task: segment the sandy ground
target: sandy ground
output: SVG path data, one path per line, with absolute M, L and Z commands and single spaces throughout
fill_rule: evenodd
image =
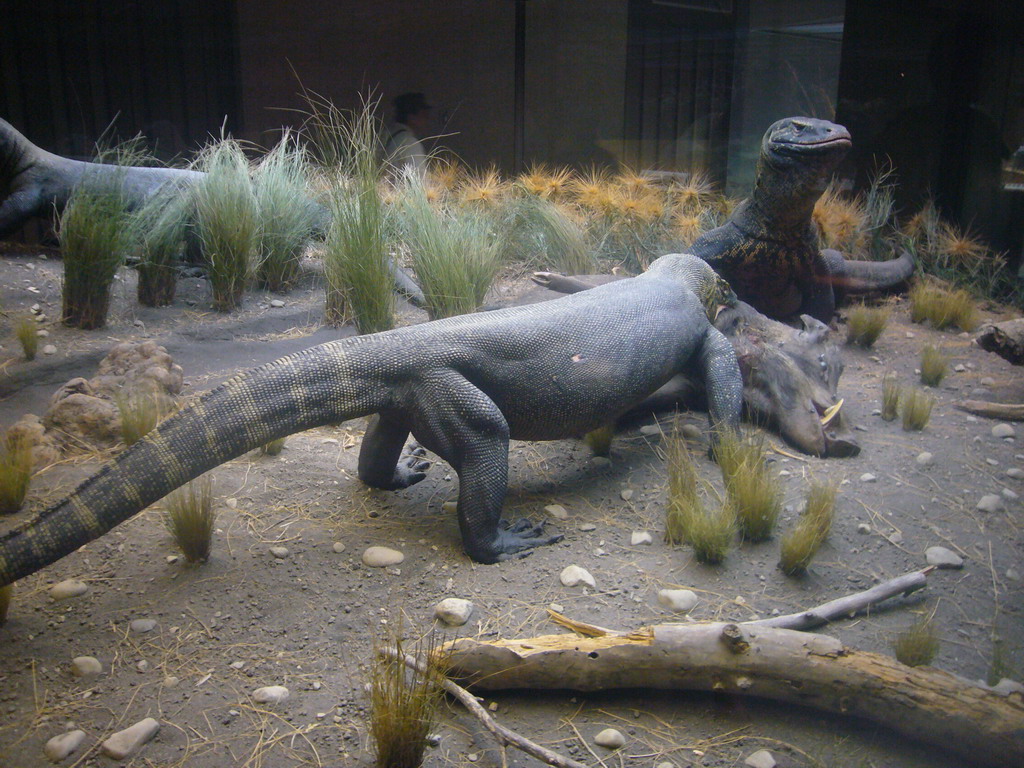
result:
M 212 559 L 199 568 L 179 560 L 155 507 L 68 557 L 19 583 L 8 621 L 0 630 L 0 767 L 47 766 L 42 746 L 67 728 L 82 728 L 88 738 L 64 765 L 114 765 L 97 747 L 110 734 L 150 716 L 162 723 L 158 735 L 126 766 L 372 766 L 365 685 L 374 640 L 401 619 L 410 634 L 433 627 L 433 607 L 442 597 L 466 597 L 476 605 L 469 623 L 446 636 L 521 637 L 561 631 L 546 618 L 551 603 L 578 619 L 623 630 L 671 620 L 748 619 L 799 610 L 924 566 L 927 547 L 943 545 L 965 558 L 963 570 L 938 570 L 922 593 L 825 630 L 854 648 L 890 653 L 892 638 L 922 615 L 934 612 L 943 642 L 935 666 L 973 679 L 1024 674 L 1021 500 L 1006 500 L 1003 512 L 985 513 L 974 509 L 982 494 L 1024 490 L 1005 470 L 1024 466 L 1024 426 L 1017 442 L 992 437 L 992 422 L 957 411 L 952 404 L 963 397 L 1024 402 L 1024 377 L 1008 363 L 977 348 L 967 336 L 910 325 L 905 301 L 894 300 L 891 325 L 873 350 L 845 349 L 844 412 L 864 450 L 855 460 L 773 458 L 789 504 L 779 530 L 791 528 L 810 477 L 841 480 L 838 518 L 829 542 L 804 578 L 787 578 L 777 569 L 778 541 L 736 547 L 721 567 L 700 566 L 688 550 L 662 544 L 666 476 L 655 438 L 631 431 L 615 439 L 610 467 L 600 465 L 578 441 L 513 444 L 506 517 L 544 520 L 549 503 L 564 506 L 569 518 L 547 522 L 566 539 L 523 559 L 486 567 L 471 563 L 461 550 L 456 520 L 442 505 L 456 496 L 457 479 L 444 463 L 435 464 L 424 482 L 396 494 L 368 490 L 355 477 L 361 422 L 294 435 L 278 458 L 247 455 L 215 471 L 220 509 Z M 501 722 L 592 766 L 735 766 L 757 749 L 770 749 L 780 766 L 949 768 L 969 763 L 871 724 L 757 700 L 681 692 L 630 691 L 596 694 L 522 692 L 488 696 Z M 186 372 L 186 395 L 203 391 L 238 371 L 346 332 L 319 327 L 322 293 L 312 282 L 283 298 L 285 308 L 269 308 L 270 295 L 251 294 L 238 314 L 213 314 L 203 280 L 183 278 L 175 306 L 154 311 L 134 304 L 133 273 L 123 271 L 108 328 L 86 333 L 59 327 L 59 261 L 38 254 L 8 254 L 0 260 L 3 311 L 0 425 L 7 426 L 27 411 L 42 414 L 51 392 L 73 375 L 91 376 L 98 361 L 116 341 L 151 338 L 164 345 Z M 962 367 L 933 392 L 939 400 L 926 430 L 909 434 L 877 417 L 883 372 L 895 369 L 903 382 L 912 382 L 920 347 L 938 343 Z M 454 704 L 443 710 L 426 766 L 501 766 L 501 757 L 477 723 Z M 37 302 L 51 320 L 45 326 L 58 353 L 30 363 L 18 359 L 11 320 Z M 66 461 L 37 475 L 29 498 L 33 509 L 54 500 L 96 469 L 102 456 Z M 657 591 L 666 587 L 693 589 L 702 600 L 687 618 L 671 615 L 658 606 Z M 371 544 L 403 550 L 405 562 L 387 570 L 364 567 L 360 554 Z M 88 594 L 58 603 L 48 598 L 48 587 L 70 577 L 87 582 Z M 81 654 L 98 657 L 105 672 L 88 682 L 71 676 L 70 661 Z M 562 587 L 558 573 L 572 563 L 592 572 L 598 588 Z M 594 735 L 607 726 L 622 730 L 627 744 L 614 754 L 592 744 Z M 292 696 L 275 707 L 253 702 L 255 688 L 285 684 Z M 157 621 L 152 632 L 133 633 L 128 624 L 139 617 Z M 631 532 L 651 531 L 653 545 L 630 546 Z M 720 485 L 717 469 L 701 457 L 700 474 Z M 509 751 L 508 766 L 541 765 Z M 934 454 L 934 464 L 924 468 L 914 460 L 923 450 Z M 418 322 L 424 315 L 406 306 L 402 321 Z M 272 557 L 270 546 L 287 546 L 287 558 Z M 685 414 L 684 420 L 704 427 L 703 414 Z

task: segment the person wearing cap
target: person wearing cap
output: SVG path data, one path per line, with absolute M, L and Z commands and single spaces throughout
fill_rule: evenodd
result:
M 423 93 L 415 92 L 398 95 L 394 100 L 394 124 L 385 149 L 388 162 L 400 170 L 409 166 L 421 174 L 425 173 L 427 168 L 427 154 L 420 140 L 424 136 L 432 118 L 432 106 L 427 102 Z

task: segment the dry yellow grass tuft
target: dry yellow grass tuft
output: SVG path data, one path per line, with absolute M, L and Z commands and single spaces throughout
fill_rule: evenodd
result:
M 862 304 L 850 308 L 847 314 L 847 343 L 869 348 L 876 342 L 888 324 L 890 314 L 888 308 L 882 307 L 869 307 Z
M 780 551 L 780 567 L 788 576 L 804 573 L 829 534 L 834 516 L 836 498 L 838 487 L 835 483 L 826 483 L 814 482 L 808 490 L 806 508 L 795 528 L 782 539 Z
M 920 379 L 923 384 L 930 387 L 937 387 L 942 381 L 947 373 L 949 358 L 943 354 L 938 348 L 932 345 L 927 345 L 922 349 L 920 367 Z
M 204 562 L 209 558 L 216 515 L 213 505 L 213 485 L 210 476 L 204 476 L 171 493 L 166 499 L 165 524 L 187 560 L 194 563 Z
M 933 616 L 923 618 L 898 635 L 893 642 L 893 648 L 897 660 L 908 666 L 917 667 L 931 664 L 937 654 L 939 647 L 939 639 L 934 625 Z
M 459 200 L 464 204 L 474 204 L 486 206 L 496 205 L 503 201 L 509 190 L 509 185 L 507 181 L 503 180 L 496 168 L 492 167 L 486 171 L 468 176 L 462 183 L 458 190 Z
M 914 388 L 904 395 L 902 406 L 902 427 L 904 431 L 921 431 L 926 427 L 935 403 L 935 398 L 920 389 Z
M 916 323 L 930 322 L 935 329 L 941 330 L 954 325 L 965 331 L 971 332 L 977 325 L 977 309 L 970 293 L 961 289 L 950 289 L 930 281 L 920 281 L 910 290 L 911 312 L 911 320 Z
M 28 490 L 32 473 L 33 460 L 31 444 L 27 438 L 8 434 L 0 442 L 0 514 L 10 514 L 16 512 L 21 508 Z
M 777 477 L 770 472 L 764 458 L 765 451 L 763 439 L 745 440 L 738 435 L 731 433 L 719 438 L 716 450 L 716 457 L 722 472 L 727 494 L 727 503 L 732 515 L 736 519 L 741 536 L 750 541 L 764 541 L 772 535 L 782 504 L 782 494 Z
M 37 333 L 37 323 L 30 317 L 25 316 L 19 319 L 15 328 L 15 334 L 21 346 L 26 360 L 31 361 L 35 359 L 37 353 L 39 337 Z
M 881 417 L 887 421 L 891 421 L 895 420 L 898 414 L 898 408 L 900 400 L 902 396 L 902 387 L 899 383 L 895 372 L 890 371 L 883 376 L 882 383 L 882 398 Z

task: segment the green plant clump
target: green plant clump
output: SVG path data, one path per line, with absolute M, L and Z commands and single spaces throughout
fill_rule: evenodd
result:
M 607 457 L 610 453 L 611 445 L 615 432 L 613 425 L 608 425 L 591 431 L 586 434 L 583 439 L 586 444 L 591 450 L 595 456 Z
M 260 452 L 262 455 L 273 456 L 279 455 L 284 449 L 287 438 L 280 438 L 269 442 L 260 447 Z
M 736 535 L 737 523 L 733 510 L 727 505 L 711 510 L 705 510 L 698 494 L 699 480 L 684 439 L 677 429 L 672 431 L 666 446 L 666 454 L 669 476 L 669 501 L 667 514 L 665 540 L 674 545 L 685 543 L 691 546 L 697 561 L 708 564 L 717 564 L 725 559 Z
M 734 434 L 721 437 L 717 444 L 716 457 L 723 474 L 729 507 L 737 521 L 741 536 L 747 540 L 756 542 L 770 539 L 782 506 L 782 495 L 778 480 L 769 470 L 764 458 L 764 440 L 747 441 Z
M 898 408 L 903 392 L 903 388 L 899 383 L 895 372 L 890 371 L 883 376 L 882 383 L 882 400 L 881 417 L 887 421 L 892 421 L 896 419 L 898 415 Z
M 939 639 L 934 624 L 933 616 L 928 616 L 911 625 L 908 629 L 896 636 L 893 642 L 893 648 L 897 660 L 906 665 L 914 667 L 929 665 L 934 659 L 939 649 Z
M 238 142 L 227 138 L 207 147 L 200 156 L 197 167 L 206 175 L 194 184 L 192 194 L 196 231 L 206 265 L 213 296 L 213 306 L 218 311 L 230 311 L 239 306 L 245 289 L 253 275 L 260 234 L 260 219 L 246 158 Z
M 780 553 L 780 568 L 788 575 L 795 575 L 805 572 L 807 568 L 829 535 L 834 516 L 835 504 L 838 488 L 835 484 L 827 484 L 814 482 L 808 490 L 805 510 L 795 528 L 782 539 Z
M 860 305 L 850 309 L 847 316 L 847 344 L 854 344 L 866 348 L 872 347 L 886 327 L 889 319 L 889 312 L 887 308 L 881 307 L 871 307 Z
M 260 255 L 255 277 L 260 286 L 272 291 L 282 292 L 290 289 L 298 279 L 302 251 L 312 234 L 319 211 L 311 200 L 308 187 L 309 162 L 305 151 L 287 130 L 278 144 L 261 160 L 254 173 L 254 186 L 260 221 Z
M 110 300 L 110 292 L 117 270 L 123 262 L 130 235 L 127 204 L 120 188 L 120 181 L 104 183 L 87 177 L 76 188 L 59 218 L 58 237 L 64 266 L 62 294 L 62 322 L 69 326 L 87 330 L 101 327 L 105 324 Z
M 977 309 L 970 293 L 962 289 L 947 289 L 941 286 L 921 281 L 910 292 L 912 322 L 921 323 L 928 321 L 936 330 L 942 330 L 954 325 L 965 331 L 973 331 L 977 324 Z
M 941 383 L 947 373 L 949 359 L 936 347 L 932 345 L 927 345 L 922 349 L 920 367 L 920 379 L 925 386 L 936 387 Z
M 35 359 L 38 349 L 38 344 L 37 323 L 30 317 L 23 317 L 18 320 L 15 330 L 16 336 L 22 348 L 26 360 L 31 361 Z
M 189 195 L 184 193 L 177 185 L 165 185 L 133 213 L 131 220 L 132 239 L 139 252 L 137 297 L 142 305 L 154 307 L 171 305 L 176 293 L 179 261 L 188 228 L 190 213 Z
M 114 400 L 120 415 L 122 437 L 126 445 L 130 446 L 137 442 L 157 425 L 170 409 L 170 403 L 164 398 L 154 393 L 148 392 L 120 393 Z
M 16 512 L 21 508 L 29 487 L 33 463 L 32 446 L 29 440 L 23 437 L 9 434 L 0 442 L 0 514 L 10 514 Z
M 926 427 L 935 403 L 935 398 L 923 391 L 915 388 L 904 396 L 902 408 L 902 427 L 904 431 L 921 431 Z
M 209 558 L 216 516 L 213 506 L 213 484 L 209 476 L 205 476 L 172 493 L 167 497 L 165 522 L 176 543 L 188 561 L 195 563 L 204 562 Z

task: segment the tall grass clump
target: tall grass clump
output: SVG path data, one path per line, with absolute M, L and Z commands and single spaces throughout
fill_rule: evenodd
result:
M 747 540 L 756 542 L 766 540 L 772 535 L 782 504 L 782 494 L 778 479 L 770 472 L 764 457 L 764 440 L 744 441 L 737 433 L 728 432 L 719 439 L 716 449 L 716 458 L 722 471 L 727 495 L 727 503 L 736 519 L 741 536 Z
M 902 387 L 899 383 L 895 372 L 890 371 L 885 374 L 882 379 L 882 398 L 881 417 L 887 421 L 892 421 L 896 419 L 898 415 L 898 409 L 902 394 Z
M 904 431 L 920 431 L 924 429 L 928 422 L 935 403 L 935 398 L 920 389 L 914 388 L 903 396 L 902 413 L 902 427 Z
M 126 445 L 130 446 L 137 442 L 157 425 L 160 421 L 170 410 L 171 404 L 166 398 L 156 393 L 141 391 L 122 392 L 115 399 L 120 418 L 122 437 Z
M 32 446 L 29 440 L 23 437 L 7 434 L 0 443 L 0 514 L 10 514 L 16 512 L 21 508 L 29 487 L 33 463 Z
M 316 146 L 322 161 L 333 163 L 325 169 L 330 187 L 328 193 L 332 222 L 325 242 L 324 259 L 327 288 L 325 319 L 329 324 L 340 324 L 351 318 L 360 332 L 365 334 L 391 329 L 394 321 L 394 291 L 388 237 L 390 227 L 389 212 L 381 199 L 380 188 L 383 178 L 383 128 L 374 114 L 376 102 L 368 99 L 360 109 L 352 112 L 342 112 L 328 102 L 311 103 L 317 133 Z
M 921 351 L 920 374 L 921 383 L 930 387 L 936 387 L 940 384 L 947 374 L 949 358 L 933 345 L 926 345 Z
M 847 313 L 847 344 L 854 344 L 866 348 L 872 347 L 886 327 L 889 319 L 889 309 L 882 307 L 870 307 L 862 304 L 852 307 Z
M 0 626 L 2 626 L 6 621 L 13 594 L 13 583 L 0 587 Z
M 515 261 L 571 275 L 594 273 L 596 263 L 584 229 L 575 219 L 566 208 L 543 196 L 525 194 L 512 199 L 504 208 L 499 228 L 501 234 L 502 260 L 506 262 Z
M 614 425 L 608 425 L 598 428 L 587 433 L 583 439 L 585 443 L 591 450 L 594 456 L 606 457 L 610 454 L 611 444 L 615 434 Z
M 914 667 L 930 665 L 939 651 L 939 639 L 934 623 L 934 614 L 921 619 L 896 636 L 893 642 L 893 649 L 897 660 L 906 665 Z
M 219 311 L 230 311 L 239 306 L 245 289 L 253 276 L 259 244 L 260 220 L 247 160 L 238 141 L 226 138 L 206 148 L 199 158 L 197 167 L 207 175 L 193 184 L 192 191 L 196 235 L 200 243 L 212 291 L 214 308 Z
M 488 219 L 471 209 L 434 208 L 427 199 L 422 181 L 417 174 L 409 173 L 404 177 L 405 187 L 401 208 L 403 239 L 411 252 L 416 275 L 424 294 L 427 312 L 432 320 L 472 312 L 481 305 L 498 269 L 498 243 L 491 233 Z
M 63 261 L 62 322 L 66 325 L 88 330 L 101 327 L 105 324 L 109 306 L 111 289 L 117 270 L 123 262 L 130 237 L 128 204 L 121 190 L 121 178 L 102 180 L 87 175 L 74 190 L 58 221 L 58 238 Z
M 940 285 L 925 281 L 921 281 L 910 290 L 911 318 L 914 323 L 921 323 L 928 321 L 938 331 L 955 325 L 964 331 L 973 331 L 977 324 L 977 311 L 974 300 L 968 291 L 961 289 L 948 289 Z
M 669 476 L 669 502 L 667 514 L 665 540 L 671 544 L 685 543 L 691 546 L 698 561 L 707 564 L 718 564 L 725 559 L 736 535 L 736 516 L 727 504 L 705 511 L 697 492 L 699 481 L 689 451 L 681 434 L 675 429 L 669 437 L 666 447 L 666 454 Z
M 165 522 L 176 543 L 188 561 L 193 563 L 204 562 L 209 558 L 216 516 L 213 506 L 213 484 L 210 476 L 204 476 L 171 493 L 166 500 L 166 511 Z
M 190 218 L 189 196 L 176 185 L 169 184 L 164 186 L 133 213 L 131 221 L 132 239 L 139 252 L 137 298 L 142 305 L 154 307 L 171 305 L 176 293 L 179 260 L 183 249 Z
M 308 183 L 309 163 L 306 151 L 289 131 L 285 131 L 280 141 L 259 163 L 254 172 L 254 186 L 260 224 L 260 250 L 256 272 L 257 284 L 269 290 L 279 292 L 290 290 L 298 278 L 302 251 L 310 238 L 319 214 L 318 207 L 312 202 Z
M 31 361 L 35 359 L 38 349 L 38 343 L 37 324 L 31 317 L 23 316 L 18 321 L 15 327 L 15 333 L 21 347 L 26 360 Z
M 813 482 L 808 490 L 806 501 L 806 508 L 795 528 L 782 538 L 780 552 L 780 568 L 788 575 L 795 575 L 805 572 L 810 563 L 828 537 L 833 520 L 838 486 L 833 483 Z
M 370 733 L 376 752 L 375 767 L 380 768 L 421 768 L 423 761 L 427 738 L 436 721 L 444 693 L 440 683 L 444 672 L 437 669 L 437 656 L 433 635 L 421 645 L 420 652 L 412 654 L 420 659 L 428 659 L 434 662 L 425 672 L 409 669 L 403 661 L 406 652 L 405 645 L 395 632 L 389 643 L 391 653 L 385 654 L 379 649 L 370 673 Z
M 261 455 L 274 456 L 280 455 L 285 446 L 286 440 L 288 438 L 279 438 L 269 442 L 259 448 Z

